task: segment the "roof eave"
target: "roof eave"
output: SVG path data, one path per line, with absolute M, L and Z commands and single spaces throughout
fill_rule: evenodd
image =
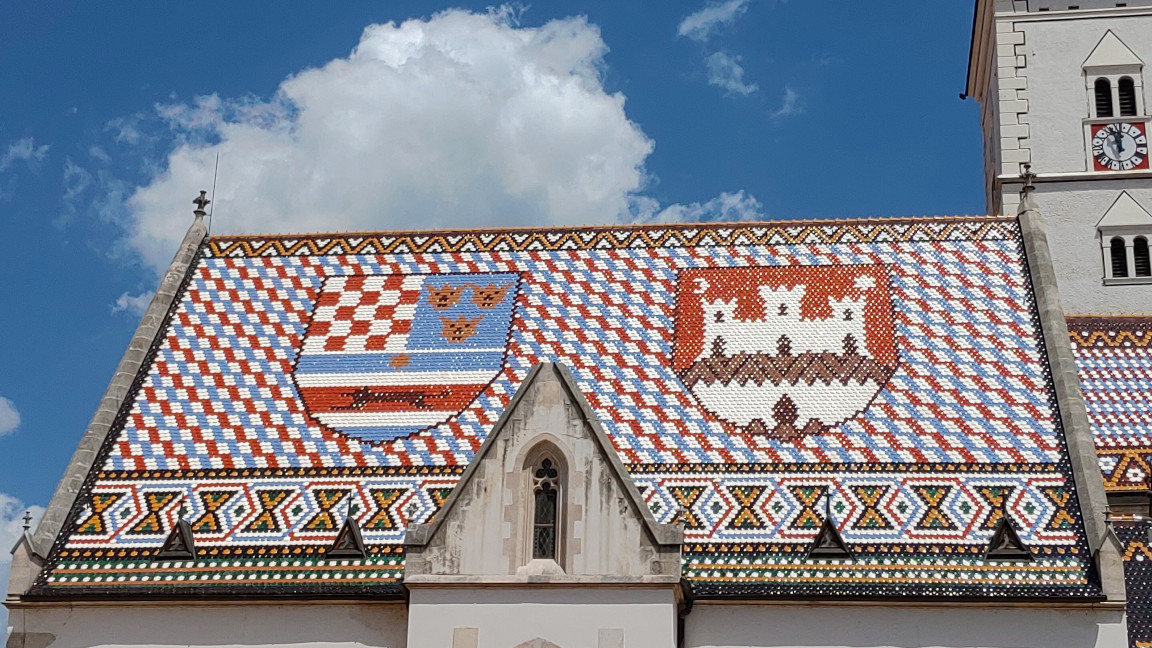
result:
M 965 93 L 978 101 L 983 101 L 983 82 L 987 74 L 985 63 L 987 59 L 986 53 L 989 46 L 989 39 L 987 35 L 992 26 L 993 6 L 993 0 L 975 0 L 974 5 L 967 79 Z
M 207 227 L 202 218 L 196 218 L 186 233 L 171 263 L 165 273 L 122 358 L 55 491 L 41 520 L 32 536 L 31 548 L 36 556 L 44 560 L 50 552 L 54 541 L 60 534 L 89 475 L 126 400 L 132 393 L 139 374 L 147 369 L 147 361 L 158 337 L 163 334 L 172 308 L 183 289 L 184 284 L 201 247 L 208 237 Z

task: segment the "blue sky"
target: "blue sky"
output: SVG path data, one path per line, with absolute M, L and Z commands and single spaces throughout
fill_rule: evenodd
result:
M 164 266 L 189 223 L 192 197 L 210 186 L 216 153 L 221 153 L 215 231 L 293 231 L 754 218 L 822 218 L 979 213 L 984 211 L 978 105 L 957 99 L 965 81 L 972 3 L 734 0 L 562 2 L 491 9 L 484 3 L 448 5 L 416 1 L 319 3 L 294 1 L 166 3 L 13 0 L 0 6 L 0 213 L 7 245 L 0 286 L 0 542 L 11 543 L 24 507 L 45 505 L 120 358 Z

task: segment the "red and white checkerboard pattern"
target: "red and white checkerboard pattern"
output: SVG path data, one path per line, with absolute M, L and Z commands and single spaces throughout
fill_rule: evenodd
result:
M 404 351 L 404 340 L 411 326 L 416 304 L 420 297 L 424 276 L 387 275 L 383 276 L 330 277 L 313 311 L 307 338 L 303 346 L 303 352 L 358 352 L 390 350 L 388 342 L 391 337 L 396 352 Z

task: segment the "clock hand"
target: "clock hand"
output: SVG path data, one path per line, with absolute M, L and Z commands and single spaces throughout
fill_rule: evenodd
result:
M 1123 140 L 1123 134 L 1119 129 L 1113 132 L 1115 141 L 1115 145 L 1118 153 L 1122 153 L 1124 151 Z

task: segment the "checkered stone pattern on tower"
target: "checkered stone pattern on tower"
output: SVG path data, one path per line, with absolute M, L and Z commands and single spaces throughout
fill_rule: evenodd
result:
M 1147 490 L 1152 479 L 1152 317 L 1092 317 L 1070 316 L 1068 324 L 1082 391 L 1096 443 L 1098 458 L 1107 489 L 1111 491 Z
M 590 229 L 343 237 L 210 240 L 201 251 L 137 390 L 123 410 L 53 557 L 45 587 L 81 590 L 177 582 L 184 592 L 239 591 L 253 583 L 351 593 L 397 592 L 405 527 L 431 519 L 534 365 L 548 361 L 567 365 L 658 520 L 686 523 L 685 573 L 705 595 L 820 595 L 844 587 L 863 594 L 913 593 L 925 596 L 1093 596 L 1078 503 L 1057 418 L 1018 229 L 1013 220 L 988 218 L 779 225 Z M 856 557 L 855 565 L 823 563 L 813 572 L 804 552 L 829 514 Z M 1035 560 L 984 564 L 982 552 L 1005 513 Z M 159 561 L 156 554 L 182 515 L 192 526 L 199 554 L 195 567 Z M 361 528 L 369 554 L 337 564 L 323 556 L 349 518 Z

